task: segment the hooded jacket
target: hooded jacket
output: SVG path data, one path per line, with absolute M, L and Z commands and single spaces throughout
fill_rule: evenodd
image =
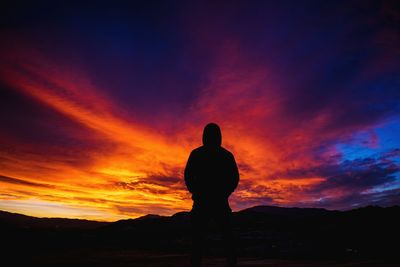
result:
M 228 198 L 232 192 L 236 189 L 239 181 L 239 175 L 237 166 L 233 154 L 221 146 L 222 140 L 221 130 L 217 124 L 211 123 L 204 128 L 202 140 L 204 145 L 197 148 L 192 151 L 187 162 L 184 174 L 185 182 L 188 189 L 192 195 L 193 202 L 193 209 L 204 208 L 219 208 L 229 209 Z

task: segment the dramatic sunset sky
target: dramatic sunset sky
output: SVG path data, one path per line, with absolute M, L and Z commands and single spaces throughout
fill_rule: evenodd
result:
M 108 3 L 86 4 L 60 4 L 58 0 L 33 4 L 3 3 L 0 9 L 0 209 L 36 216 L 113 220 L 150 214 L 171 215 L 177 212 L 190 210 L 192 202 L 183 182 L 183 170 L 190 151 L 200 145 L 203 126 L 210 121 L 221 125 L 224 146 L 235 154 L 241 177 L 240 185 L 230 199 L 233 211 L 257 205 L 319 207 L 344 210 L 369 205 L 392 206 L 400 203 L 400 10 L 396 1 L 148 1 L 119 5 Z

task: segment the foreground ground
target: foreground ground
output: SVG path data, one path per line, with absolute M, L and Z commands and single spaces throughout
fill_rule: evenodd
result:
M 113 251 L 75 251 L 59 253 L 50 253 L 45 252 L 24 258 L 29 261 L 30 266 L 86 266 L 114 266 L 118 267 L 122 266 L 129 267 L 172 267 L 189 266 L 188 256 L 183 254 L 168 254 L 141 252 L 129 250 Z M 238 262 L 238 266 L 245 267 L 270 266 L 271 267 L 365 267 L 396 267 L 400 264 L 393 262 L 389 262 L 382 260 L 314 260 L 292 260 L 274 259 L 252 258 L 241 257 Z M 203 267 L 212 266 L 218 267 L 226 266 L 223 258 L 211 257 L 205 257 Z
M 269 206 L 259 206 L 233 213 L 232 219 L 239 259 L 239 266 L 314 267 L 387 267 L 400 266 L 398 246 L 394 246 L 400 239 L 399 218 L 400 207 L 396 206 L 387 208 L 368 207 L 347 211 L 335 211 L 307 208 L 285 208 Z M 0 235 L 2 246 L 0 257 L 0 266 L 44 266 L 71 267 L 108 266 L 112 267 L 133 266 L 144 267 L 177 266 L 189 266 L 188 254 L 191 246 L 191 234 L 190 213 L 183 212 L 168 216 L 149 215 L 135 219 L 123 220 L 109 223 L 58 218 L 37 218 L 0 211 Z M 225 266 L 223 258 L 216 256 L 223 255 L 221 236 L 215 224 L 205 225 L 207 231 L 205 249 L 207 257 L 203 266 Z

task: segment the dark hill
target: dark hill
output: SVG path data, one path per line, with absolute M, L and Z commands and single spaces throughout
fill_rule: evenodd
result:
M 296 207 L 290 208 L 274 206 L 268 206 L 262 205 L 264 206 L 255 206 L 238 212 L 241 213 L 262 213 L 271 215 L 288 216 L 302 217 L 307 216 L 321 215 L 331 213 L 337 212 L 338 211 L 333 211 L 320 208 L 298 208 Z
M 4 211 L 0 211 L 0 227 L 25 228 L 43 228 L 47 229 L 56 228 L 68 228 L 87 229 L 91 229 L 106 225 L 109 223 L 88 220 L 78 219 L 54 218 L 41 218 L 35 217 L 14 213 Z

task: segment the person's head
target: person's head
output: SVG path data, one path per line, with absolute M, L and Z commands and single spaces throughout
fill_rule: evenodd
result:
M 202 136 L 203 145 L 208 146 L 221 146 L 222 141 L 222 137 L 220 128 L 217 124 L 213 123 L 210 123 L 206 125 L 203 132 L 203 138 Z

